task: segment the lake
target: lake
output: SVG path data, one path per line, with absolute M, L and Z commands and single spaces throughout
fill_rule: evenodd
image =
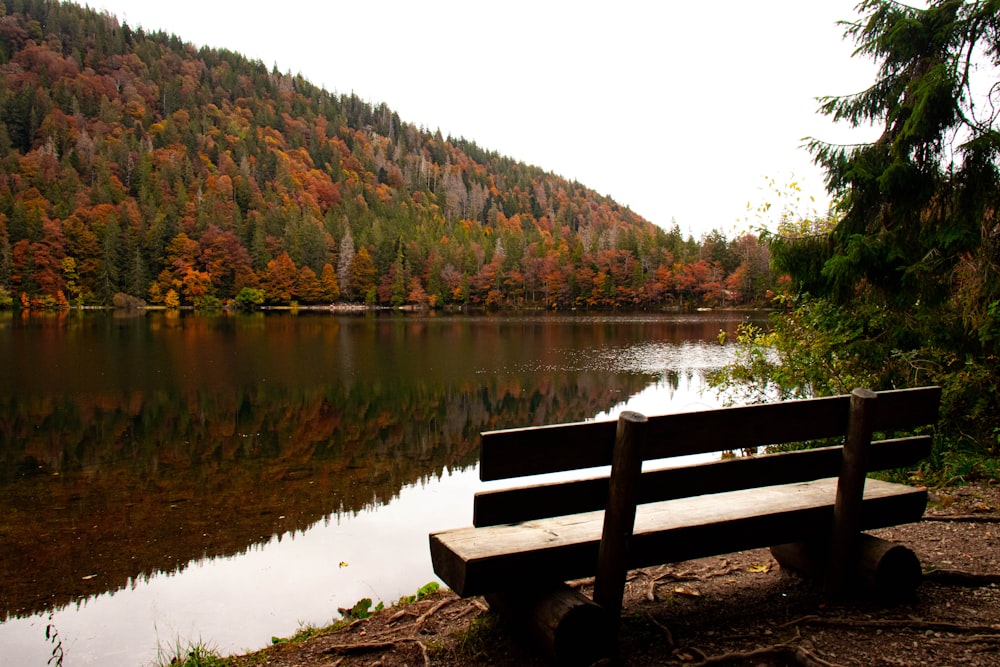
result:
M 471 495 L 485 487 L 477 478 L 478 433 L 484 430 L 615 417 L 623 408 L 653 414 L 717 407 L 721 401 L 706 389 L 705 374 L 728 362 L 733 348 L 716 340 L 721 329 L 731 336 L 746 314 L 532 315 L 332 314 L 312 312 L 207 316 L 157 312 L 134 315 L 76 312 L 38 316 L 0 315 L 0 665 L 45 665 L 53 653 L 46 627 L 57 630 L 68 665 L 147 665 L 192 640 L 228 653 L 260 648 L 306 624 L 327 625 L 362 597 L 390 604 L 434 579 L 426 541 L 430 531 L 471 524 Z

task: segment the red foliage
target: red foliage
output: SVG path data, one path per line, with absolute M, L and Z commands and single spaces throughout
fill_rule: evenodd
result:
M 278 303 L 289 303 L 296 297 L 299 274 L 292 259 L 287 252 L 283 252 L 275 259 L 268 262 L 265 279 L 261 282 L 269 300 Z
M 454 301 L 488 307 L 540 305 L 550 308 L 640 308 L 762 299 L 772 287 L 766 247 L 750 234 L 730 243 L 719 234 L 684 241 L 678 229 L 665 233 L 631 211 L 581 185 L 481 149 L 473 143 L 426 132 L 352 96 L 333 96 L 301 79 L 270 72 L 232 54 L 185 47 L 161 34 L 134 35 L 131 40 L 108 39 L 108 18 L 72 4 L 25 3 L 0 18 L 0 41 L 5 49 L 0 122 L 11 147 L 0 164 L 0 219 L 4 220 L 2 288 L 32 301 L 90 301 L 124 289 L 165 302 L 211 295 L 230 300 L 244 287 L 262 285 L 271 302 L 365 300 L 376 285 L 381 300 L 435 306 Z M 349 231 L 361 244 L 355 255 L 335 256 Z M 74 34 L 44 35 L 45 26 L 78 25 Z M 304 233 L 298 219 L 317 226 Z M 57 8 L 60 20 L 46 19 Z

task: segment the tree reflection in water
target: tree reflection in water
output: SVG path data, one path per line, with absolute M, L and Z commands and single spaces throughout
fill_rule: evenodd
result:
M 732 332 L 742 316 L 540 317 L 267 315 L 203 317 L 155 313 L 129 318 L 89 314 L 0 320 L 0 495 L 5 510 L 0 525 L 0 618 L 29 616 L 133 585 L 159 573 L 179 572 L 193 562 L 250 553 L 287 535 L 302 537 L 311 526 L 388 504 L 405 487 L 475 466 L 479 432 L 489 429 L 582 420 L 611 409 L 655 382 L 668 393 L 722 363 L 716 336 L 721 327 Z

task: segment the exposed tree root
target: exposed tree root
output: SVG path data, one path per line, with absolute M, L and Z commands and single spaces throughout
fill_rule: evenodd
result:
M 446 598 L 431 607 L 414 621 L 414 627 L 418 628 L 429 618 L 446 606 L 458 600 L 455 598 Z
M 397 633 L 404 628 L 408 629 L 415 633 L 419 632 L 423 623 L 446 606 L 459 600 L 457 598 L 449 597 L 435 603 L 411 622 L 401 626 L 389 628 L 371 636 L 374 641 L 345 644 L 338 644 L 327 647 L 322 653 L 326 655 L 356 655 L 382 652 L 396 649 L 405 644 L 415 644 L 419 647 L 425 667 L 430 665 L 430 658 L 426 647 L 417 636 L 399 637 L 385 641 L 377 641 L 377 638 Z M 395 614 L 393 619 L 398 620 L 408 615 L 416 616 L 412 613 L 404 614 Z M 339 664 L 338 660 L 334 665 Z
M 335 654 L 352 655 L 383 651 L 388 649 L 395 648 L 401 643 L 417 641 L 415 638 L 402 638 L 393 641 L 377 642 L 370 642 L 350 644 L 338 644 L 330 646 L 323 650 L 323 654 L 331 655 Z
M 658 586 L 669 581 L 673 582 L 690 581 L 705 581 L 714 577 L 729 576 L 741 570 L 741 566 L 731 566 L 728 561 L 723 561 L 723 568 L 715 570 L 704 570 L 700 571 L 688 570 L 681 572 L 675 572 L 666 566 L 662 566 L 655 571 L 645 570 L 639 570 L 631 575 L 629 581 L 642 577 L 646 577 L 650 579 L 645 598 L 651 602 L 656 602 L 656 590 Z
M 414 643 L 420 646 L 423 654 L 426 656 L 426 647 L 422 644 L 421 640 L 415 637 L 404 637 L 388 641 L 377 642 L 367 642 L 347 644 L 340 644 L 332 645 L 321 651 L 325 655 L 333 655 L 337 654 L 346 655 L 355 655 L 379 652 L 398 648 L 402 645 Z
M 390 628 L 371 636 L 378 637 L 393 634 L 404 628 L 412 628 L 417 632 L 424 622 L 443 608 L 448 605 L 457 602 L 459 598 L 445 598 L 432 606 L 422 614 L 417 616 L 413 622 Z
M 951 569 L 938 569 L 925 573 L 924 578 L 935 583 L 971 587 L 980 587 L 1000 583 L 1000 574 L 992 573 L 975 573 Z
M 477 611 L 484 612 L 488 612 L 489 608 L 480 598 L 473 598 L 470 603 L 466 605 L 464 609 L 452 615 L 452 619 L 458 619 Z
M 858 628 L 896 628 L 909 629 L 917 631 L 940 631 L 960 633 L 993 633 L 1000 630 L 998 626 L 970 625 L 939 621 L 927 621 L 919 619 L 864 619 L 834 618 L 824 617 L 817 615 L 807 615 L 777 626 L 777 628 L 782 628 L 800 625 L 821 625 L 833 627 Z
M 355 644 L 342 644 L 331 646 L 323 651 L 323 655 L 330 655 L 341 654 L 346 656 L 380 652 L 397 649 L 402 645 L 410 643 L 416 644 L 421 653 L 425 667 L 429 667 L 431 663 L 426 645 L 419 639 L 415 637 L 409 637 L 383 642 L 371 642 Z M 345 658 L 341 658 L 333 663 L 331 667 L 341 664 Z
M 921 519 L 924 521 L 947 522 L 966 523 L 1000 523 L 1000 515 L 991 513 L 989 514 L 948 515 L 926 515 Z
M 648 621 L 661 630 L 665 638 L 667 646 L 670 650 L 674 649 L 676 645 L 671 630 L 665 625 L 656 620 L 652 615 L 647 612 L 644 614 Z
M 841 667 L 836 663 L 830 662 L 817 655 L 809 644 L 805 642 L 795 645 L 786 643 L 760 648 L 744 652 L 733 652 L 711 656 L 707 656 L 698 649 L 688 649 L 688 651 L 700 655 L 700 661 L 688 663 L 691 667 L 705 667 L 709 665 L 720 665 L 745 660 L 764 657 L 780 657 L 791 660 L 803 667 Z
M 928 641 L 935 643 L 964 644 L 984 643 L 987 644 L 1000 644 L 1000 634 L 977 634 L 975 635 L 956 637 L 949 637 L 933 638 Z

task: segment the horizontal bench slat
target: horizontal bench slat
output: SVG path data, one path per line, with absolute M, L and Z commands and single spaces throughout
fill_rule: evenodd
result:
M 697 465 L 645 472 L 641 477 L 638 499 L 639 504 L 720 492 L 814 480 L 839 475 L 842 458 L 842 446 L 806 450 L 711 462 Z M 601 477 L 477 493 L 474 500 L 473 526 L 481 527 L 598 510 L 604 508 L 608 495 L 608 477 Z M 868 472 L 905 467 L 915 464 L 931 453 L 931 439 L 928 435 L 873 442 L 869 453 Z
M 642 457 L 647 460 L 841 436 L 846 430 L 849 395 L 649 417 L 648 446 Z M 601 421 L 486 432 L 481 435 L 480 478 L 485 481 L 609 465 L 616 427 L 615 421 Z M 884 432 L 909 429 L 936 422 L 941 387 L 879 391 L 874 430 Z
M 640 567 L 806 539 L 829 532 L 836 489 L 835 478 L 803 483 L 744 490 L 641 505 L 637 511 L 634 536 L 630 545 L 630 568 Z M 465 528 L 430 534 L 430 548 L 435 572 L 460 596 L 478 595 L 543 581 L 557 582 L 594 575 L 603 521 L 603 510 L 517 524 L 477 528 Z M 920 520 L 926 504 L 926 490 L 870 479 L 865 490 L 861 529 L 866 530 Z

